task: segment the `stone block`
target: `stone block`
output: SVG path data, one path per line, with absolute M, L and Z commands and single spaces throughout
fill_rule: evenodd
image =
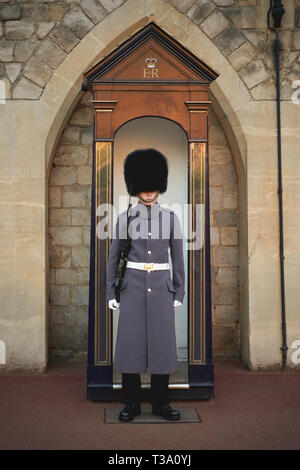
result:
M 71 286 L 71 290 L 72 302 L 71 300 L 72 305 L 88 305 L 89 297 L 89 286 Z
M 29 39 L 28 40 L 24 40 L 16 43 L 15 48 L 14 55 L 15 61 L 20 62 L 27 62 L 27 61 L 34 51 L 38 44 L 36 41 Z
M 36 33 L 38 39 L 44 39 L 49 33 L 55 25 L 55 22 L 42 22 L 38 24 L 38 27 Z
M 18 82 L 13 90 L 13 95 L 12 95 L 14 99 L 28 99 L 35 100 L 39 99 L 43 91 L 43 89 L 31 81 L 24 77 Z
M 232 20 L 232 22 L 236 25 L 238 29 L 256 29 L 256 6 L 245 6 L 243 7 L 227 8 L 223 10 L 225 15 Z
M 215 321 L 219 322 L 230 323 L 236 322 L 239 321 L 239 315 L 238 304 L 234 304 L 232 305 L 215 305 Z
M 220 229 L 221 237 L 221 245 L 238 245 L 238 229 L 235 227 L 224 227 Z
M 80 226 L 84 225 L 87 226 L 91 224 L 91 213 L 90 209 L 72 209 L 72 225 L 75 226 L 79 225 Z
M 35 29 L 32 21 L 26 21 L 20 20 L 22 21 L 6 21 L 5 25 L 6 39 L 11 40 L 17 40 L 30 39 L 33 34 Z
M 300 30 L 295 30 L 293 34 L 293 43 L 294 47 L 296 50 L 300 50 Z
M 244 36 L 242 32 L 233 25 L 230 25 L 227 29 L 219 34 L 214 41 L 217 46 L 224 55 L 227 56 L 233 52 L 233 51 L 239 47 L 246 41 L 246 37 Z
M 22 68 L 22 64 L 10 63 L 12 64 L 6 64 L 5 66 L 6 72 L 11 83 L 13 84 L 16 80 L 17 79 Z
M 53 246 L 51 246 L 49 250 L 49 258 L 50 266 L 53 267 L 57 268 L 62 267 L 70 267 L 71 265 L 71 247 Z
M 63 193 L 63 206 L 67 208 L 68 207 L 72 207 L 76 208 L 85 207 L 87 206 L 87 202 L 88 196 L 87 189 L 86 187 L 82 187 L 74 186 L 75 187 L 65 188 L 65 189 Z
M 215 6 L 212 2 L 211 0 L 199 0 L 194 4 L 193 4 L 186 14 L 189 18 L 190 18 L 197 24 L 201 23 L 215 8 Z
M 61 188 L 57 187 L 49 187 L 49 207 L 61 207 Z
M 18 20 L 21 18 L 22 14 L 21 10 L 21 6 L 16 4 L 7 4 L 5 5 L 0 5 L 0 20 L 4 21 L 13 20 Z
M 64 22 L 77 37 L 82 38 L 92 29 L 94 25 L 92 21 L 88 18 L 78 6 L 74 6 L 71 10 L 68 11 L 64 17 Z
M 77 269 L 77 277 L 76 284 L 81 285 L 85 285 L 89 283 L 89 268 L 84 268 L 82 267 Z
M 72 266 L 75 267 L 79 267 L 83 268 L 85 267 L 89 267 L 90 259 L 90 251 L 88 247 L 83 246 L 72 247 Z
M 221 147 L 226 148 L 228 145 L 223 131 L 219 123 L 216 124 L 218 125 L 211 125 L 209 129 L 209 149 L 212 149 L 213 153 L 215 151 L 215 147 Z
M 205 20 L 200 23 L 200 27 L 207 35 L 210 39 L 214 38 L 226 28 L 230 25 L 230 23 L 228 19 L 218 10 L 214 10 Z
M 239 247 L 231 246 L 216 246 L 213 250 L 213 265 L 217 267 L 228 266 L 238 266 L 239 264 Z
M 295 26 L 296 28 L 300 28 L 300 6 L 296 6 L 295 9 Z
M 225 284 L 238 285 L 239 280 L 238 277 L 238 268 L 224 268 L 224 267 L 218 269 L 217 277 L 216 278 L 216 282 L 219 284 Z
M 234 5 L 234 1 L 236 0 L 214 0 L 214 3 L 218 6 L 225 7 Z
M 69 288 L 68 286 L 61 286 L 54 285 L 50 286 L 50 303 L 53 305 L 69 305 L 70 301 L 70 297 Z
M 224 348 L 224 346 L 228 345 L 232 345 L 234 342 L 235 335 L 234 334 L 234 326 L 228 325 L 214 325 L 213 329 L 212 330 L 212 342 L 213 348 L 220 348 L 218 347 Z
M 256 54 L 256 51 L 249 41 L 243 43 L 240 47 L 231 53 L 228 57 L 228 59 L 235 69 L 238 70 L 245 66 L 250 62 L 252 61 Z
M 219 164 L 217 165 L 211 165 L 210 168 L 210 180 L 212 185 L 233 185 L 237 184 L 237 179 L 235 170 L 232 164 Z
M 210 202 L 210 209 L 213 210 L 223 208 L 224 204 L 223 197 L 223 187 L 221 186 L 210 186 L 209 190 Z
M 0 42 L 0 61 L 3 62 L 12 62 L 13 60 L 13 53 L 15 45 L 16 44 L 12 41 L 7 41 L 4 39 L 3 38 Z
M 238 188 L 235 184 L 234 186 L 224 186 L 224 208 L 232 209 L 236 209 L 238 206 Z
M 54 245 L 62 245 L 71 246 L 80 245 L 82 242 L 82 232 L 80 227 L 49 227 L 49 231 L 52 241 Z
M 77 145 L 61 144 L 58 148 L 54 160 L 55 165 L 68 166 L 74 166 L 83 165 L 87 163 L 88 157 L 88 149 L 89 148 Z
M 66 143 L 75 143 L 79 144 L 80 142 L 80 138 L 81 128 L 74 126 L 68 125 L 64 130 L 63 134 L 62 135 L 61 142 Z
M 93 131 L 92 127 L 88 127 L 88 128 L 82 130 L 80 138 L 81 144 L 86 145 L 91 145 L 93 141 Z
M 88 228 L 83 228 L 83 244 L 87 246 L 90 246 L 90 229 Z
M 115 9 L 120 6 L 124 3 L 124 0 L 100 0 L 100 2 L 108 13 L 109 13 Z
M 50 185 L 72 185 L 72 184 L 76 183 L 76 168 L 74 167 L 68 167 L 56 166 L 58 167 L 52 168 L 52 169 L 50 177 Z
M 92 20 L 94 24 L 96 24 L 102 20 L 107 14 L 105 10 L 101 4 L 96 0 L 82 0 L 80 4 L 81 7 L 86 15 Z
M 69 123 L 76 126 L 91 126 L 93 121 L 93 110 L 89 107 L 86 106 L 84 107 L 79 106 L 72 115 L 70 119 Z
M 56 269 L 56 284 L 68 285 L 73 284 L 76 280 L 77 272 L 76 274 L 76 269 L 72 269 L 60 268 L 61 269 Z
M 216 225 L 221 227 L 224 226 L 234 226 L 238 224 L 237 211 L 234 209 L 224 209 L 216 212 Z
M 66 52 L 68 53 L 79 43 L 79 39 L 77 38 L 73 32 L 64 25 L 61 23 L 56 26 L 51 32 L 49 36 L 58 46 Z
M 87 166 L 79 166 L 77 170 L 77 180 L 78 184 L 82 185 L 86 184 L 90 185 L 92 181 L 92 168 Z
M 209 155 L 210 161 L 212 164 L 227 163 L 231 163 L 232 161 L 232 156 L 227 144 L 223 146 L 219 146 L 211 145 L 209 147 Z
M 64 51 L 53 42 L 46 38 L 42 42 L 39 48 L 37 49 L 36 54 L 44 63 L 48 64 L 51 69 L 56 70 L 66 57 L 67 53 Z
M 50 211 L 50 225 L 53 226 L 62 226 L 71 225 L 71 209 L 51 208 Z
M 212 302 L 213 304 L 230 305 L 237 303 L 239 294 L 238 290 L 238 286 L 233 286 L 228 284 L 220 285 L 213 284 L 212 287 Z
M 220 228 L 214 227 L 210 227 L 210 244 L 213 245 L 218 245 L 220 244 L 219 229 Z
M 192 6 L 195 0 L 169 0 L 169 3 L 172 5 L 181 12 L 184 13 Z
M 37 84 L 41 87 L 45 87 L 46 84 L 52 75 L 52 71 L 51 70 L 47 65 L 42 63 L 37 57 L 34 56 L 33 55 L 25 66 L 23 70 L 23 74 L 29 79 L 31 80 Z
M 264 64 L 261 59 L 257 59 L 256 61 L 253 61 L 246 66 L 240 70 L 240 75 L 241 77 L 245 82 L 249 89 L 250 89 L 262 82 L 266 79 L 270 77 L 270 75 L 266 70 Z

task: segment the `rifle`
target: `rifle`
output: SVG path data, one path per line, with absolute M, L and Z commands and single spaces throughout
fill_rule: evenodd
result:
M 130 207 L 133 205 L 129 203 L 127 211 L 127 235 L 126 239 L 120 239 L 119 249 L 118 262 L 116 267 L 115 282 L 115 296 L 118 303 L 120 300 L 120 291 L 125 273 L 126 266 L 127 262 L 127 257 L 130 249 L 131 241 L 128 230 L 130 216 L 128 215 Z

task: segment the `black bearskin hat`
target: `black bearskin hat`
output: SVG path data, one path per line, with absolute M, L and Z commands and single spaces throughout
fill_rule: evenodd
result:
M 124 177 L 128 193 L 130 195 L 136 196 L 140 192 L 153 191 L 158 190 L 160 194 L 165 192 L 167 188 L 168 170 L 168 162 L 166 157 L 162 153 L 155 149 L 151 148 L 144 149 L 138 149 L 128 154 L 124 162 Z

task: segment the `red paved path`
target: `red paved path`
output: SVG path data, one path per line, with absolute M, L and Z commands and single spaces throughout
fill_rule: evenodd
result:
M 50 366 L 46 374 L 37 376 L 0 376 L 0 449 L 110 449 L 115 450 L 130 449 L 165 449 L 174 450 L 201 449 L 300 449 L 300 374 L 288 372 L 282 373 L 255 373 L 246 371 L 241 364 L 236 362 L 215 362 L 215 398 L 211 401 L 175 401 L 170 403 L 175 407 L 196 407 L 203 423 L 189 423 L 137 424 L 128 423 L 112 424 L 104 424 L 104 408 L 125 406 L 117 402 L 92 402 L 86 400 L 86 378 L 84 365 L 68 365 L 58 364 Z

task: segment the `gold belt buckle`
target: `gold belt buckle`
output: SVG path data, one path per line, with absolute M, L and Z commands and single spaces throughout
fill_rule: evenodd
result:
M 154 266 L 153 263 L 148 263 L 150 264 L 144 264 L 144 270 L 154 270 Z

